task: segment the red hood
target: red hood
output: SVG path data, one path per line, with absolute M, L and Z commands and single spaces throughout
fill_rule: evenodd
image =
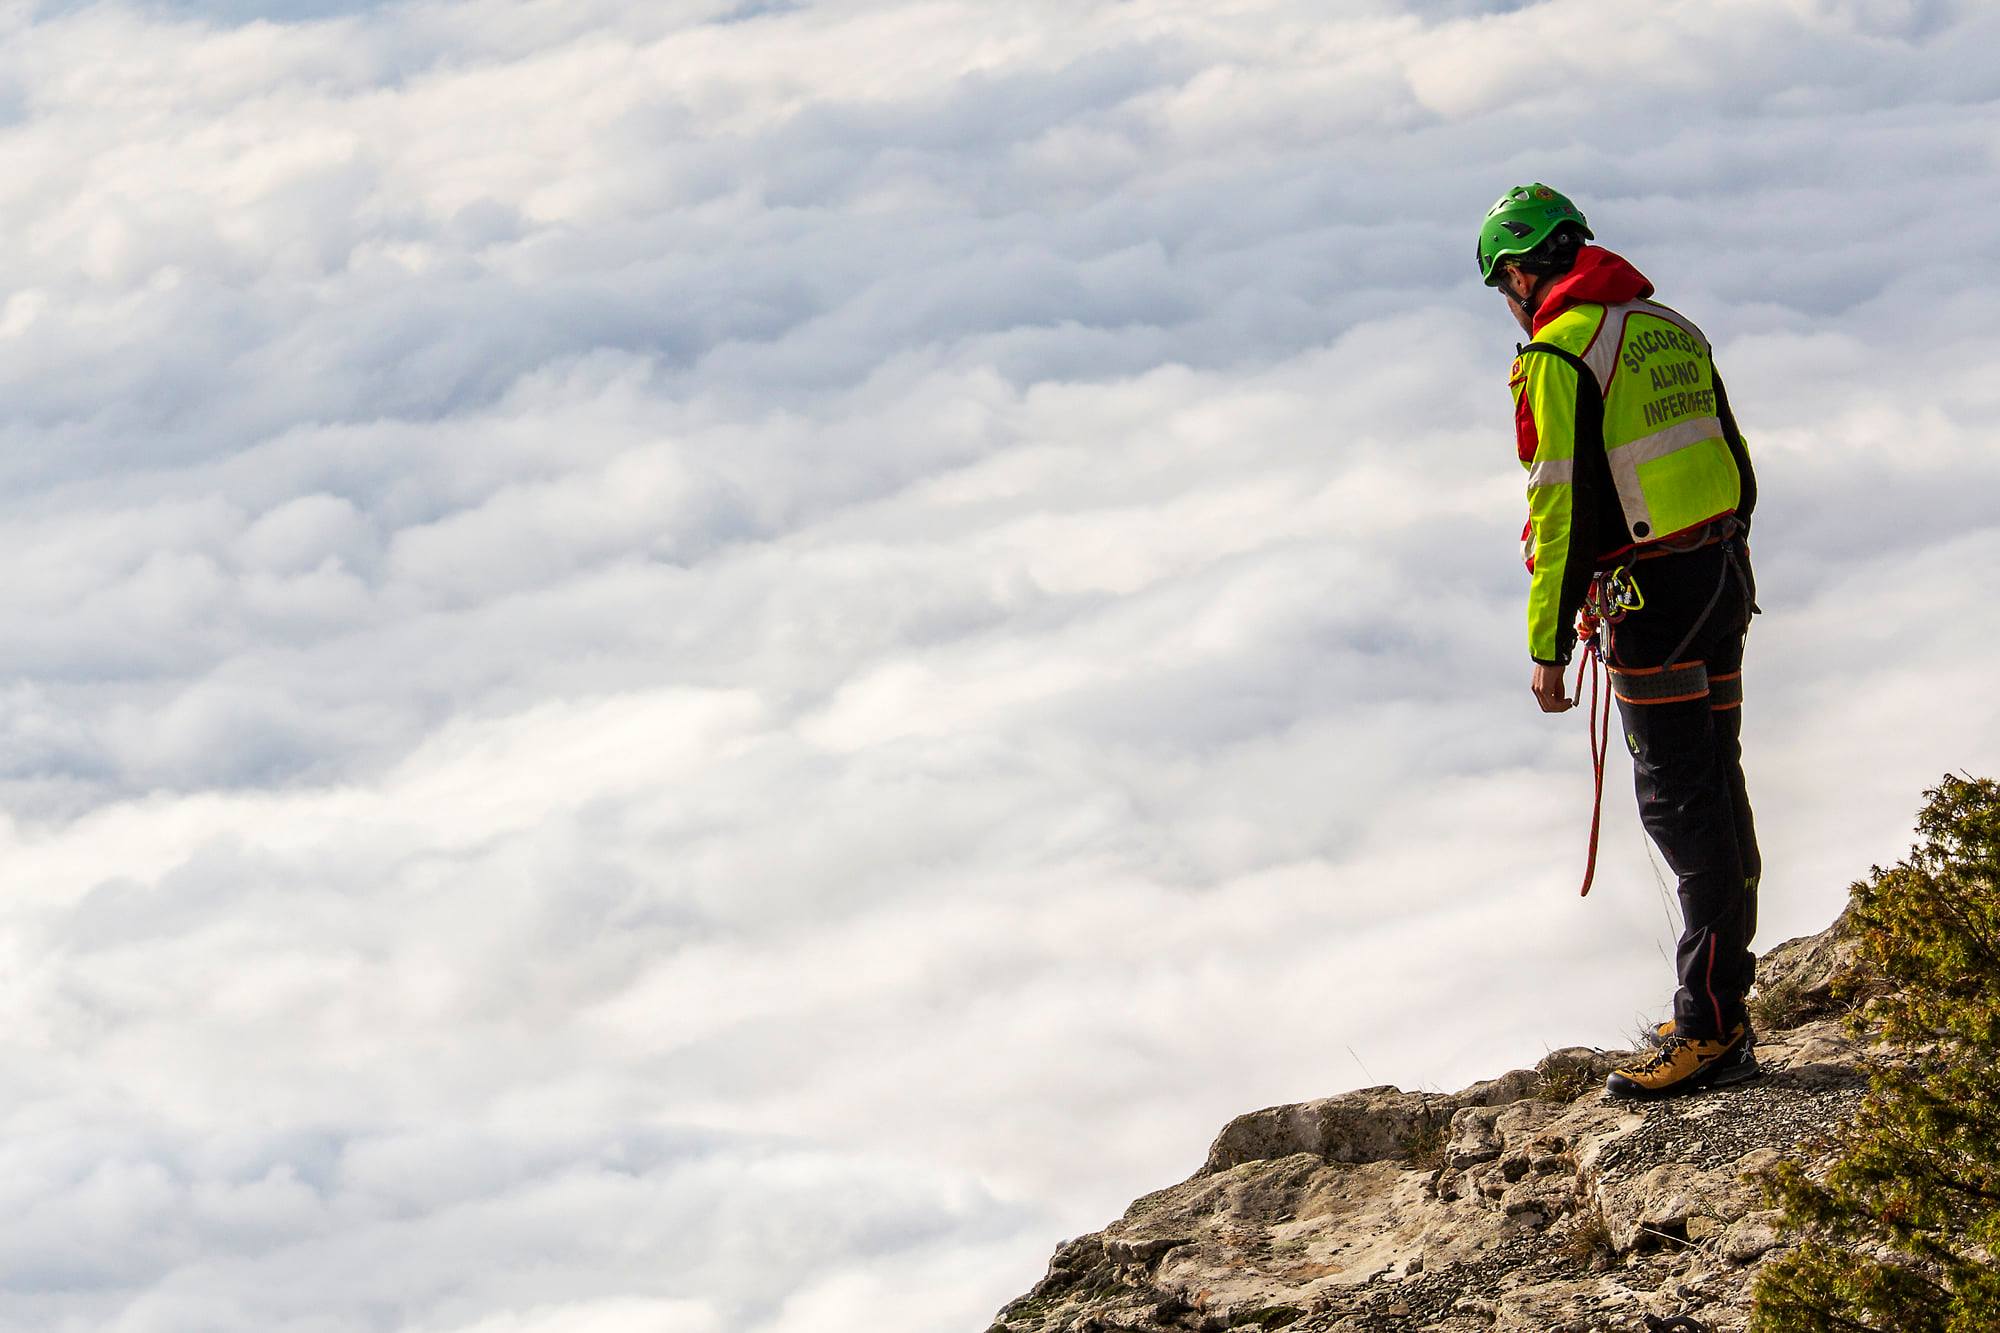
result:
M 1586 245 L 1580 249 L 1574 267 L 1551 285 L 1543 296 L 1534 318 L 1535 333 L 1565 311 L 1581 304 L 1618 304 L 1650 296 L 1654 289 L 1649 280 L 1623 258 L 1603 248 Z

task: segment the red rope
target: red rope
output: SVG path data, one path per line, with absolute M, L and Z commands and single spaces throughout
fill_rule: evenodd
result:
M 1579 896 L 1587 896 L 1593 883 L 1599 842 L 1604 771 L 1608 750 L 1609 723 L 1613 707 L 1608 686 L 1604 681 L 1604 665 L 1594 635 L 1582 644 L 1584 659 L 1579 664 L 1575 692 L 1580 703 L 1585 669 L 1590 669 L 1591 695 L 1589 721 L 1594 787 L 1593 806 L 1586 865 Z M 1600 687 L 1602 683 L 1602 710 L 1600 716 Z

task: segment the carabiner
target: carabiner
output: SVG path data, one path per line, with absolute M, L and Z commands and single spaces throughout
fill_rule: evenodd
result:
M 1634 574 L 1632 565 L 1621 565 L 1610 572 L 1605 578 L 1605 599 L 1610 618 L 1617 618 L 1631 612 L 1643 609 L 1646 601 Z

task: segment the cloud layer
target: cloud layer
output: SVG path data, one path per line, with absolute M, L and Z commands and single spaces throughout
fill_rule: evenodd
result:
M 12 575 L 0 589 L 1 976 L 0 1329 L 754 1333 L 974 1329 L 1070 1235 L 1189 1169 L 1229 1114 L 1369 1082 L 1449 1087 L 1577 1041 L 1615 1042 L 1666 996 L 1672 921 L 1626 798 L 1613 786 L 1600 888 L 1575 902 L 1588 785 L 1579 726 L 1540 718 L 1527 698 L 1504 375 L 1514 330 L 1469 263 L 1477 215 L 1508 184 L 1550 179 L 1715 339 L 1763 479 L 1747 744 L 1769 866 L 1764 942 L 1825 924 L 1850 877 L 1901 852 L 1919 788 L 1945 770 L 1993 768 L 1994 389 L 1995 17 L 1975 4 L 1792 0 L 1623 12 L 1587 4 L 1077 4 L 464 2 L 448 4 L 14 5 L 0 14 L 1 523 Z

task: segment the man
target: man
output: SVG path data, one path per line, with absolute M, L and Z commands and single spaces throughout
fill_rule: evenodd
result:
M 1528 618 L 1533 693 L 1545 713 L 1569 709 L 1562 672 L 1572 653 L 1571 623 L 1585 606 L 1604 624 L 1610 680 L 1633 760 L 1641 821 L 1677 877 L 1684 927 L 1677 954 L 1678 990 L 1657 1051 L 1609 1075 L 1608 1090 L 1616 1097 L 1659 1097 L 1741 1081 L 1757 1074 L 1745 998 L 1752 982 L 1756 887 L 1761 867 L 1740 759 L 1741 658 L 1754 597 L 1745 539 L 1756 494 L 1751 466 L 1704 336 L 1687 318 L 1650 300 L 1653 285 L 1625 260 L 1599 247 L 1576 205 L 1545 185 L 1511 189 L 1489 211 L 1480 230 L 1477 259 L 1484 282 L 1500 291 L 1532 341 L 1521 348 L 1511 372 L 1519 460 L 1528 471 L 1529 524 L 1523 542 L 1531 575 Z

